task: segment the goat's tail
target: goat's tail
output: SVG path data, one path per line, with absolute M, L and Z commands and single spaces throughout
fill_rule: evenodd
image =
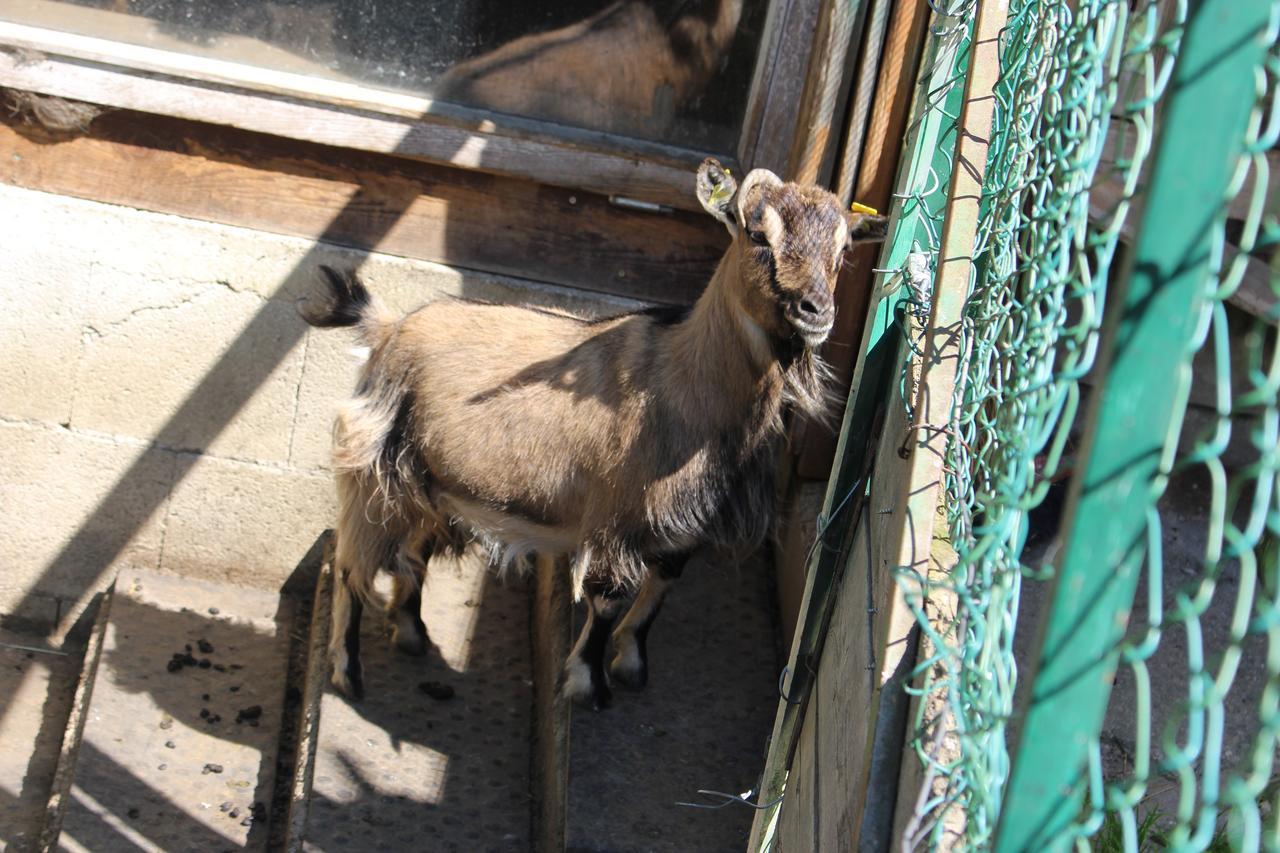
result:
M 340 271 L 323 264 L 320 268 L 326 287 L 325 293 L 305 297 L 298 302 L 298 312 L 309 325 L 322 328 L 357 326 L 362 343 L 374 349 L 385 341 L 398 319 L 352 272 Z

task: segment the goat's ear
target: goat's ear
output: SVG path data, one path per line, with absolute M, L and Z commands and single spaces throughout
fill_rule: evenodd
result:
M 699 167 L 696 180 L 696 191 L 698 199 L 705 210 L 727 227 L 731 235 L 736 236 L 736 226 L 732 215 L 733 201 L 738 188 L 737 182 L 725 167 L 713 158 L 706 158 Z
M 888 229 L 888 216 L 858 212 L 848 212 L 846 216 L 849 228 L 848 244 L 850 248 L 862 243 L 881 242 L 886 238 Z
M 781 186 L 783 182 L 777 175 L 766 169 L 755 169 L 746 176 L 739 188 L 737 199 L 737 220 L 740 227 L 749 230 L 749 223 L 754 225 L 761 214 L 760 210 L 763 193 L 769 188 Z

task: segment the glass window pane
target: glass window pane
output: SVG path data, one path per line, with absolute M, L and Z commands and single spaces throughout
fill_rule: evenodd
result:
M 316 0 L 0 0 L 0 18 L 74 33 L 402 91 L 477 108 L 720 153 L 736 150 L 764 20 L 765 0 Z

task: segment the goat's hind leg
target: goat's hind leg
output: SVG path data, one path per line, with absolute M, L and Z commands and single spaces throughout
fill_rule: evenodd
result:
M 363 601 L 360 595 L 353 592 L 348 570 L 339 570 L 334 584 L 329 649 L 332 668 L 331 682 L 339 691 L 353 699 L 363 698 L 364 691 L 360 653 L 360 632 L 363 609 Z
M 619 683 L 632 689 L 641 689 L 646 686 L 648 678 L 647 638 L 651 627 L 659 612 L 670 588 L 681 574 L 689 554 L 657 558 L 652 562 L 634 602 L 612 635 L 614 655 L 610 664 L 610 672 Z
M 622 602 L 620 592 L 587 583 L 588 612 L 586 622 L 578 639 L 565 664 L 563 692 L 570 700 L 598 711 L 608 707 L 612 699 L 604 664 L 604 659 L 612 627 Z
M 352 699 L 362 698 L 364 689 L 360 656 L 360 629 L 364 605 L 372 600 L 374 579 L 378 570 L 386 565 L 403 538 L 403 533 L 373 522 L 365 514 L 369 499 L 359 478 L 340 474 L 338 478 L 340 509 L 335 535 L 335 578 L 329 646 L 333 686 Z
M 401 652 L 416 656 L 425 655 L 427 648 L 427 632 L 421 616 L 422 590 L 433 545 L 432 541 L 426 534 L 417 534 L 402 543 L 396 555 L 393 573 L 393 593 L 388 605 L 388 617 L 391 624 L 391 635 L 394 646 Z

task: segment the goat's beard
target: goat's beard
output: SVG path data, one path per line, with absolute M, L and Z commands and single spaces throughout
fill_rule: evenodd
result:
M 834 375 L 830 368 L 812 348 L 798 339 L 794 339 L 786 344 L 792 349 L 780 359 L 782 370 L 784 402 L 812 420 L 829 427 L 834 426 L 837 400 L 834 388 Z

